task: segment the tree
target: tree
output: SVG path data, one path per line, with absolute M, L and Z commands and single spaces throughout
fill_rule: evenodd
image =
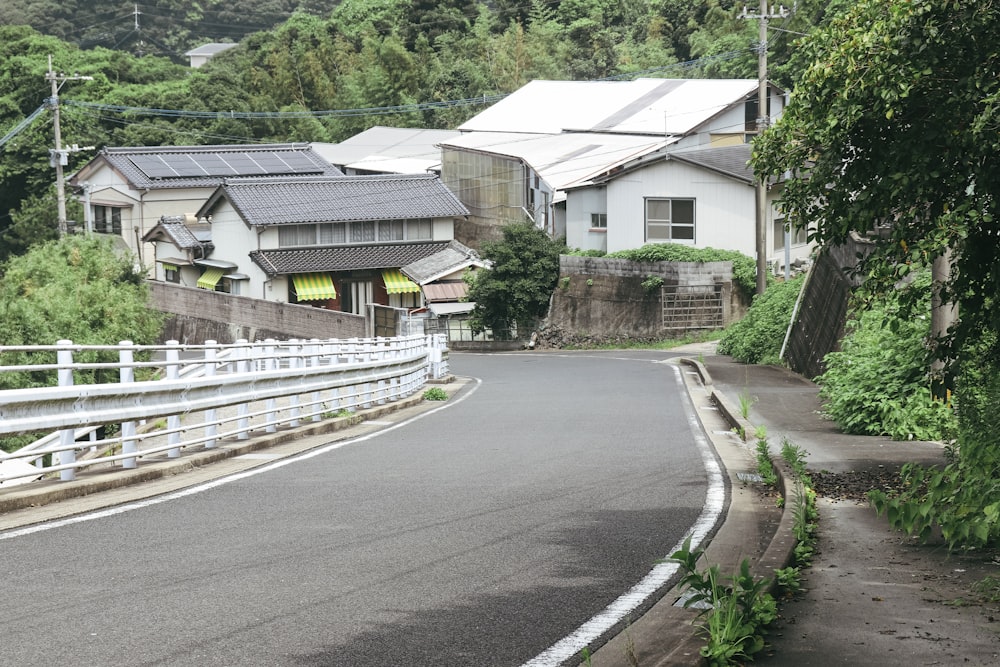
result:
M 137 344 L 153 344 L 158 337 L 162 326 L 162 316 L 149 308 L 144 274 L 131 257 L 117 255 L 110 239 L 96 235 L 71 235 L 61 239 L 34 246 L 26 253 L 6 262 L 0 280 L 0 345 L 50 345 L 63 338 L 82 344 L 115 344 L 122 340 L 131 340 Z
M 944 300 L 958 303 L 962 321 L 936 351 L 941 358 L 954 358 L 963 343 L 986 328 L 1000 331 L 1000 311 L 990 306 L 1000 290 L 1000 230 L 995 223 L 1000 205 L 1000 174 L 993 165 L 1000 143 L 1000 82 L 995 75 L 1000 63 L 1000 4 L 995 0 L 863 0 L 800 44 L 809 65 L 803 72 L 784 116 L 754 144 L 753 167 L 759 174 L 793 174 L 785 184 L 781 206 L 799 226 L 810 226 L 817 242 L 841 242 L 852 232 L 865 234 L 878 228 L 885 232 L 875 237 L 876 251 L 859 267 L 871 292 L 890 291 L 915 268 L 929 266 L 951 248 L 955 269 L 937 288 Z M 918 308 L 919 294 L 903 304 Z
M 546 233 L 529 222 L 517 222 L 503 226 L 501 240 L 485 242 L 481 249 L 481 256 L 491 264 L 490 268 L 478 271 L 470 281 L 468 300 L 476 302 L 472 315 L 472 329 L 478 332 L 491 329 L 498 338 L 520 327 L 531 326 L 546 314 L 551 295 L 558 281 L 559 267 L 559 255 L 566 250 L 564 243 L 552 240 Z

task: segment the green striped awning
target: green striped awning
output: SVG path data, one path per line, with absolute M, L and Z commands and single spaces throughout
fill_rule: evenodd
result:
M 162 263 L 162 268 L 163 266 L 164 271 L 178 271 L 178 266 L 173 264 L 166 263 Z
M 208 267 L 197 281 L 197 287 L 210 290 L 214 290 L 225 271 L 224 269 L 220 268 Z
M 297 299 L 299 301 L 335 299 L 337 295 L 331 276 L 326 273 L 309 273 L 307 274 L 292 274 L 292 279 Z
M 406 278 L 398 269 L 387 269 L 382 271 L 385 286 L 388 294 L 394 294 L 416 292 L 420 292 L 420 286 Z

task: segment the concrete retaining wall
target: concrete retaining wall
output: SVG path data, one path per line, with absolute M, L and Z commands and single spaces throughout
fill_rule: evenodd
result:
M 208 339 L 228 344 L 240 339 L 254 340 L 299 338 L 304 339 L 366 337 L 365 318 L 357 315 L 294 304 L 272 302 L 155 281 L 148 281 L 151 307 L 168 315 L 160 341 L 175 340 L 189 344 L 199 344 Z

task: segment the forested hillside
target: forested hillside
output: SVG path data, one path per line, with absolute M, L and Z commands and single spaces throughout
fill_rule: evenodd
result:
M 134 31 L 132 3 L 111 7 L 105 3 L 32 1 L 0 5 L 0 132 L 6 134 L 41 108 L 51 92 L 45 74 L 50 54 L 57 71 L 92 76 L 94 81 L 69 81 L 60 91 L 63 143 L 83 146 L 201 144 L 276 141 L 339 141 L 373 125 L 452 128 L 496 99 L 535 78 L 585 80 L 621 77 L 757 77 L 757 22 L 739 18 L 744 3 L 733 0 L 601 0 L 464 2 L 457 0 L 261 0 L 237 3 L 209 0 L 199 5 L 168 0 L 138 5 L 140 30 Z M 46 111 L 0 148 L 0 259 L 23 251 L 27 244 L 55 234 L 53 175 L 48 153 L 53 144 L 51 113 Z M 828 18 L 843 0 L 800 0 L 792 17 L 773 22 L 768 45 L 772 80 L 790 87 L 796 67 L 794 39 Z M 195 45 L 224 39 L 239 39 L 239 45 L 193 71 L 177 56 Z M 93 152 L 72 154 L 69 169 L 79 168 Z

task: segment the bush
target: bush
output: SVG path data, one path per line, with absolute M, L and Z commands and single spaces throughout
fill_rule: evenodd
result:
M 780 363 L 779 354 L 804 277 L 800 276 L 786 282 L 774 283 L 761 295 L 755 297 L 747 314 L 744 318 L 728 327 L 721 338 L 718 348 L 719 353 L 729 355 L 741 362 L 753 364 L 766 363 Z
M 903 468 L 903 491 L 893 499 L 881 492 L 872 492 L 871 498 L 879 514 L 885 514 L 893 527 L 926 541 L 933 533 L 934 525 L 939 527 L 943 538 L 951 549 L 978 547 L 994 544 L 1000 539 L 1000 483 L 997 479 L 997 471 L 1000 467 L 1000 413 L 995 409 L 1000 400 L 1000 359 L 997 355 L 995 333 L 985 332 L 981 340 L 962 353 L 963 360 L 956 382 L 958 429 L 954 461 L 943 468 L 909 465 Z
M 872 306 L 849 322 L 839 350 L 825 356 L 826 371 L 815 380 L 821 385 L 820 396 L 825 402 L 825 412 L 848 434 L 887 435 L 895 439 L 938 440 L 952 433 L 956 424 L 954 414 L 945 404 L 933 398 L 928 371 L 930 363 L 925 344 L 930 328 L 929 316 L 901 319 L 898 315 L 899 295 L 891 295 L 885 300 Z M 929 314 L 930 277 L 926 275 L 915 280 L 905 289 L 920 290 L 927 295 L 927 310 Z
M 736 251 L 722 250 L 711 248 L 696 248 L 680 244 L 662 243 L 660 244 L 648 244 L 636 249 L 619 251 L 606 255 L 606 257 L 626 259 L 638 262 L 657 262 L 661 261 L 680 262 L 702 262 L 729 261 L 733 262 L 734 283 L 749 297 L 756 292 L 756 263 L 753 259 Z

